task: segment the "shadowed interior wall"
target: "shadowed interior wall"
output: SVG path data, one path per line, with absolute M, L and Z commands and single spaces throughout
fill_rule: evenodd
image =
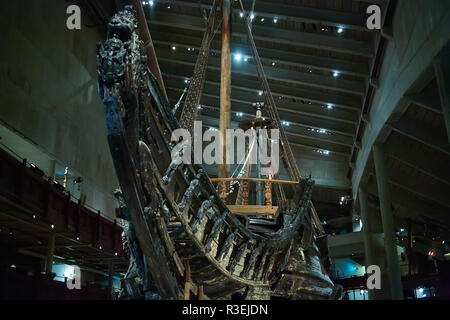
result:
M 118 184 L 107 143 L 105 125 L 100 100 L 97 94 L 96 43 L 103 38 L 104 32 L 89 19 L 82 10 L 82 30 L 70 30 L 66 29 L 67 10 L 68 2 L 56 0 L 40 1 L 5 1 L 0 11 L 1 41 L 7 44 L 7 50 L 0 50 L 0 118 L 3 124 L 17 131 L 51 157 L 76 172 L 83 177 L 83 192 L 86 196 L 86 204 L 100 211 L 113 218 L 115 203 L 111 193 Z

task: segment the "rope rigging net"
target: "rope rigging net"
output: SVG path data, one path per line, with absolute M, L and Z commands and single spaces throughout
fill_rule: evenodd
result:
M 221 2 L 220 0 L 214 0 L 204 35 L 192 78 L 191 78 L 187 92 L 182 95 L 176 107 L 177 108 L 184 95 L 186 95 L 180 119 L 180 125 L 192 133 L 194 121 L 198 118 L 201 108 L 199 108 L 206 77 L 206 73 L 211 47 L 211 43 L 217 30 L 214 30 L 217 12 L 217 9 Z M 252 1 L 251 15 L 246 15 L 242 0 L 239 1 L 242 12 L 246 17 L 244 20 L 244 24 L 258 76 L 263 93 L 269 116 L 274 123 L 274 127 L 279 130 L 281 143 L 281 157 L 287 162 L 287 171 L 291 180 L 300 181 L 301 177 L 285 132 L 280 120 L 276 105 L 265 74 L 255 43 L 251 29 L 251 24 L 256 0 Z M 240 177 L 248 177 L 250 169 L 247 164 L 248 156 L 238 175 Z M 278 197 L 282 202 L 287 201 L 282 186 L 278 184 L 275 190 Z M 233 188 L 231 188 L 229 193 L 233 192 Z M 233 185 L 240 182 L 234 181 Z M 279 177 L 278 173 L 275 178 Z M 233 172 L 233 176 L 237 169 Z M 255 147 L 252 144 L 251 148 Z

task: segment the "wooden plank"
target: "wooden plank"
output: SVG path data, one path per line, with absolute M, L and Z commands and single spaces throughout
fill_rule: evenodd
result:
M 278 215 L 279 211 L 279 207 L 277 206 L 269 206 L 247 205 L 227 205 L 228 209 L 234 214 L 245 215 L 267 215 L 274 216 Z
M 282 184 L 296 184 L 300 183 L 298 181 L 282 180 L 273 179 L 253 178 L 210 178 L 211 182 L 231 181 L 242 181 L 261 182 L 279 183 Z
M 231 126 L 231 23 L 231 0 L 222 0 L 222 12 L 223 16 L 222 25 L 222 39 L 221 62 L 221 75 L 220 98 L 220 132 L 222 133 L 222 137 L 226 137 L 226 132 Z M 230 176 L 230 165 L 226 163 L 227 153 L 227 142 L 222 141 L 221 149 L 222 149 L 223 164 L 219 164 L 218 169 L 219 177 L 226 177 Z M 222 200 L 226 203 L 227 192 L 230 184 L 223 181 L 219 185 L 219 194 Z
M 190 292 L 191 280 L 190 265 L 189 260 L 185 260 L 185 286 L 184 299 L 186 300 L 190 300 Z
M 204 295 L 204 289 L 203 285 L 199 285 L 198 292 L 198 299 L 201 300 L 205 300 Z
M 323 229 L 322 223 L 321 223 L 315 208 L 312 201 L 310 201 L 310 205 L 311 217 L 316 228 L 318 232 L 319 236 L 325 234 L 324 227 Z

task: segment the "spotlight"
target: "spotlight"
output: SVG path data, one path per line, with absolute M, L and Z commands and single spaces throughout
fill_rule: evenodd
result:
M 278 20 L 277 18 L 274 18 L 273 21 L 275 24 L 279 21 Z
M 176 46 L 172 46 L 173 47 L 171 48 L 174 52 L 176 50 Z
M 241 61 L 242 59 L 242 55 L 238 53 L 239 54 L 235 54 L 234 59 L 237 61 Z
M 338 72 L 334 72 L 333 75 L 333 77 L 337 78 L 339 75 L 339 73 Z
M 337 32 L 340 34 L 343 33 L 344 29 L 343 31 L 343 28 L 338 28 Z
M 244 15 L 243 12 L 241 12 L 240 15 L 241 19 Z

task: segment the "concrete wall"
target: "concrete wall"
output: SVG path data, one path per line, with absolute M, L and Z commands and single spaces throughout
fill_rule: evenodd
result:
M 59 0 L 43 0 L 39 1 L 3 1 L 0 16 L 2 50 L 0 50 L 0 118 L 2 122 L 16 130 L 39 147 L 42 151 L 75 171 L 84 178 L 84 191 L 87 197 L 87 204 L 102 211 L 106 215 L 113 216 L 115 203 L 111 191 L 118 185 L 106 139 L 106 131 L 100 101 L 97 95 L 96 76 L 96 43 L 103 38 L 103 33 L 96 27 L 88 27 L 93 24 L 82 11 L 82 30 L 69 31 L 66 27 L 66 9 L 69 3 Z
M 450 1 L 410 0 L 399 0 L 393 20 L 393 40 L 388 42 L 379 78 L 380 87 L 376 90 L 370 112 L 370 122 L 367 126 L 362 138 L 362 149 L 358 155 L 352 179 L 353 195 L 355 199 L 358 191 L 358 187 L 373 146 L 387 120 L 392 116 L 403 97 L 430 65 L 433 59 L 450 39 Z

